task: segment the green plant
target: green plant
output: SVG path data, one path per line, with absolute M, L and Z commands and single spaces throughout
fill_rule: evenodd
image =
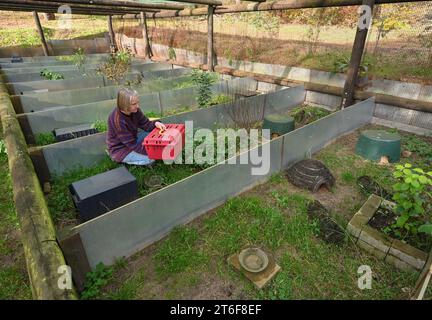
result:
M 85 72 L 85 68 L 86 54 L 85 56 L 84 51 L 82 48 L 78 48 L 72 57 L 72 61 L 77 68 L 82 72 Z
M 394 192 L 393 199 L 396 203 L 396 213 L 398 217 L 396 221 L 390 228 L 395 234 L 402 237 L 408 234 L 416 234 L 419 232 L 424 232 L 432 234 L 430 219 L 431 218 L 432 202 L 431 188 L 432 184 L 432 171 L 427 173 L 419 168 L 412 169 L 412 165 L 408 163 L 404 165 L 397 165 L 393 174 L 399 181 L 393 187 Z
M 7 155 L 7 149 L 5 143 L 5 141 L 4 140 L 0 140 L 0 156 L 3 155 Z
M 346 73 L 349 67 L 350 63 L 350 57 L 346 56 L 345 57 L 341 57 L 337 59 L 334 63 L 334 67 L 336 71 L 342 73 Z M 369 63 L 363 61 L 360 66 L 359 69 L 359 76 L 362 77 L 366 76 L 368 73 L 369 67 Z
M 414 135 L 409 135 L 407 136 L 403 136 L 402 139 L 402 143 L 405 149 L 409 150 L 411 152 L 415 153 L 419 156 L 423 158 L 426 158 L 426 160 L 432 160 L 432 145 Z
M 40 133 L 35 135 L 35 139 L 36 145 L 42 146 L 45 145 L 51 144 L 56 142 L 55 138 L 52 132 L 47 132 L 45 133 Z
M 210 88 L 212 83 L 215 81 L 215 75 L 210 72 L 205 72 L 194 68 L 191 75 L 193 83 L 198 87 L 198 92 L 197 101 L 200 108 L 208 107 L 211 101 L 212 97 L 212 93 Z
M 98 296 L 101 288 L 107 284 L 112 277 L 113 272 L 113 268 L 105 266 L 103 263 L 99 263 L 95 268 L 95 269 L 86 274 L 86 279 L 84 289 L 81 295 L 81 299 L 90 299 L 94 298 Z
M 222 94 L 217 94 L 219 95 L 214 95 L 209 102 L 209 106 L 216 105 L 224 104 L 233 101 L 233 98 L 229 96 Z
M 106 62 L 99 66 L 98 72 L 102 74 L 110 80 L 114 81 L 115 83 L 119 84 L 129 70 L 131 65 L 132 56 L 130 51 L 119 51 L 116 53 L 111 55 Z
M 55 80 L 64 79 L 64 76 L 60 73 L 53 72 L 48 70 L 49 69 L 44 69 L 40 71 L 40 75 L 43 77 L 44 77 L 49 80 Z
M 108 125 L 106 121 L 98 120 L 94 123 L 94 126 L 97 130 L 99 132 L 104 132 L 108 130 Z
M 176 60 L 176 53 L 174 49 L 175 48 L 169 47 L 168 50 L 168 56 L 170 60 Z

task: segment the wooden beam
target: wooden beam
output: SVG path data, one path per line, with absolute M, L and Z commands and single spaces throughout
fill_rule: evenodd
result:
M 208 70 L 213 72 L 214 70 L 214 40 L 213 25 L 214 27 L 213 20 L 213 15 L 215 7 L 210 5 L 209 7 L 208 5 L 208 18 L 207 16 L 208 24 L 208 39 L 207 54 L 207 58 Z
M 354 6 L 362 4 L 362 0 L 286 0 L 282 1 L 268 1 L 259 3 L 234 5 L 220 6 L 215 9 L 214 14 L 236 13 L 243 12 L 270 11 L 275 10 L 300 9 L 313 8 L 342 7 L 347 6 Z M 200 8 L 190 9 L 186 9 L 179 11 L 172 12 L 168 11 L 162 11 L 156 14 L 147 14 L 148 17 L 155 18 L 188 17 L 186 16 L 202 16 L 207 15 L 207 8 L 201 7 Z M 431 1 L 429 0 L 421 0 L 417 1 L 411 0 L 376 0 L 375 4 L 401 3 L 422 2 Z M 135 18 L 133 17 L 127 16 L 124 18 Z
M 117 48 L 115 40 L 115 38 L 112 21 L 112 17 L 110 14 L 108 17 L 108 27 L 109 31 L 110 45 L 110 52 L 113 52 L 111 53 L 117 52 Z
M 144 55 L 146 59 L 150 59 L 153 56 L 149 39 L 147 25 L 146 16 L 144 12 L 141 12 L 140 16 L 141 20 L 142 31 L 143 39 L 145 44 Z
M 148 8 L 170 10 L 182 10 L 188 7 L 187 6 L 174 3 L 146 3 L 131 1 L 106 0 L 105 0 L 54 0 L 56 2 L 69 5 L 78 4 L 93 6 L 97 9 L 97 6 L 111 6 L 115 7 L 136 8 L 141 9 L 141 11 Z M 31 2 L 43 2 L 46 0 L 34 0 Z
M 45 11 L 45 9 L 50 10 L 47 12 L 58 12 L 59 8 L 64 4 L 60 2 L 56 1 L 45 1 L 23 0 L 2 0 L 1 5 L 10 4 L 12 11 L 13 7 L 34 8 L 33 12 L 34 11 Z M 74 13 L 83 12 L 88 12 L 89 14 L 102 12 L 104 13 L 121 14 L 134 13 L 138 13 L 143 11 L 137 8 L 122 7 L 102 6 L 94 6 L 78 4 L 73 4 L 69 6 L 73 14 Z M 156 10 L 154 9 L 147 9 L 150 10 Z M 34 10 L 37 8 L 39 10 Z
M 33 11 L 33 14 L 37 28 L 42 44 L 43 50 L 45 56 L 49 56 L 49 53 L 48 48 L 44 34 L 40 21 L 38 14 L 36 11 Z
M 422 300 L 430 281 L 432 276 L 432 249 L 429 253 L 428 260 L 427 260 L 423 269 L 410 295 L 410 299 L 413 300 Z
M 166 0 L 169 1 L 182 2 L 196 4 L 200 4 L 209 5 L 218 6 L 222 5 L 222 2 L 217 0 Z M 258 0 L 261 1 L 267 1 L 265 0 Z
M 357 30 L 353 46 L 349 67 L 347 71 L 346 80 L 342 96 L 341 109 L 343 109 L 353 104 L 354 102 L 354 96 L 355 88 L 357 81 L 360 65 L 362 60 L 363 54 L 370 25 L 365 25 L 359 22 L 357 28 Z M 370 14 L 369 19 L 372 19 L 372 14 L 375 0 L 363 0 L 363 5 L 370 8 Z

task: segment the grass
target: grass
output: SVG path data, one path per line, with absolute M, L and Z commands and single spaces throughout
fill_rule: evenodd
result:
M 26 264 L 19 234 L 19 222 L 15 210 L 12 187 L 7 155 L 4 147 L 2 129 L 0 126 L 0 181 L 2 181 L 0 188 L 0 281 L 0 300 L 13 299 L 31 299 L 32 296 L 28 277 L 26 269 Z
M 0 33 L 0 47 L 17 46 L 27 47 L 40 45 L 40 40 L 34 23 L 34 19 L 31 13 L 3 12 L 0 15 L 1 22 Z M 108 31 L 106 17 L 82 16 L 74 16 L 72 20 L 71 29 L 61 29 L 59 24 L 58 15 L 56 20 L 50 21 L 41 20 L 46 40 L 56 39 L 60 40 L 65 39 L 86 39 L 100 37 L 104 37 L 104 33 Z
M 396 272 L 392 267 L 362 253 L 347 239 L 346 243 L 339 247 L 323 243 L 315 236 L 316 226 L 308 220 L 305 210 L 309 199 L 302 194 L 292 194 L 279 191 L 276 204 L 270 204 L 258 196 L 244 196 L 231 199 L 214 213 L 208 216 L 197 226 L 185 226 L 176 228 L 166 239 L 157 244 L 151 263 L 157 272 L 156 280 L 149 278 L 145 271 L 152 267 L 146 265 L 117 289 L 110 292 L 105 291 L 103 297 L 114 298 L 153 298 L 152 289 L 146 286 L 146 281 L 160 285 L 176 284 L 175 288 L 167 286 L 163 297 L 178 298 L 204 281 L 202 275 L 206 273 L 216 274 L 225 281 L 230 281 L 239 286 L 243 297 L 249 299 L 390 299 L 403 297 L 402 288 L 413 285 L 416 279 L 416 273 Z M 225 262 L 227 256 L 251 244 L 262 247 L 275 256 L 282 270 L 265 289 L 258 291 L 243 277 L 236 273 Z M 364 264 L 371 266 L 374 274 L 373 290 L 360 290 L 357 286 L 357 269 Z M 269 182 L 264 189 L 271 189 L 279 183 Z
M 207 292 L 215 294 L 216 298 L 227 299 L 226 293 L 217 291 L 219 287 L 208 283 L 206 279 L 211 277 L 212 281 L 232 288 L 232 299 L 407 299 L 406 288 L 412 288 L 418 276 L 417 272 L 403 272 L 359 249 L 347 234 L 344 243 L 337 245 L 325 243 L 318 236 L 320 227 L 307 217 L 307 205 L 313 199 L 319 199 L 330 210 L 335 221 L 344 228 L 354 213 L 359 209 L 366 197 L 356 185 L 356 178 L 367 173 L 388 189 L 394 182 L 391 174 L 393 165 L 383 166 L 363 159 L 353 153 L 351 138 L 336 141 L 315 156 L 328 166 L 337 179 L 336 187 L 330 192 L 314 194 L 292 187 L 282 173 L 273 175 L 268 182 L 228 201 L 220 207 L 187 225 L 175 228 L 169 236 L 155 244 L 143 254 L 130 258 L 129 265 L 134 263 L 133 272 L 124 269 L 114 276 L 115 281 L 103 291 L 100 297 L 110 298 L 147 299 L 160 298 L 195 299 L 197 290 L 206 297 Z M 262 290 L 256 290 L 249 281 L 226 263 L 227 257 L 249 245 L 258 245 L 273 255 L 283 270 Z M 359 267 L 365 265 L 371 266 L 373 278 L 371 290 L 360 290 L 357 285 Z M 428 289 L 426 297 L 432 298 L 432 290 Z M 124 284 L 118 277 L 127 278 Z M 137 267 L 136 260 L 141 262 Z
M 40 133 L 35 135 L 35 142 L 37 146 L 42 146 L 51 144 L 56 142 L 54 134 L 51 132 L 43 132 L 45 133 Z

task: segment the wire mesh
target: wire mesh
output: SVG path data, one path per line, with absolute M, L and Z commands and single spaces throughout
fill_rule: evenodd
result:
M 214 15 L 214 44 L 216 56 L 226 58 L 229 63 L 238 60 L 293 66 L 333 72 L 346 72 L 348 66 L 359 17 L 358 6 L 345 7 L 252 12 Z M 368 36 L 361 74 L 374 78 L 426 83 L 432 82 L 432 1 L 395 4 L 376 5 L 373 14 L 373 23 Z M 164 19 L 147 19 L 150 43 L 168 46 L 168 56 L 175 60 L 177 48 L 185 49 L 207 55 L 207 20 L 205 15 L 196 17 L 180 17 Z M 142 30 L 138 20 L 121 20 L 116 22 L 116 31 L 124 34 L 128 37 L 142 38 Z

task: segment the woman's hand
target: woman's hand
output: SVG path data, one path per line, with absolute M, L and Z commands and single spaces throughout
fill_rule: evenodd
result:
M 162 123 L 158 121 L 155 122 L 155 127 L 162 131 L 165 131 L 166 130 L 166 126 Z

